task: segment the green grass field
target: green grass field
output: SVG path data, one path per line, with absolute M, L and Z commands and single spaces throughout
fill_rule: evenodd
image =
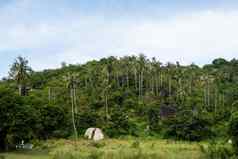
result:
M 4 153 L 0 155 L 1 156 L 4 156 L 5 158 L 6 159 L 50 159 L 50 157 L 48 153 L 44 153 L 32 151 L 27 152 L 23 151 L 25 152 L 14 152 Z M 1 157 L 0 158 L 1 159 Z
M 144 158 L 148 159 L 152 158 L 167 159 L 202 159 L 202 154 L 198 143 L 181 142 L 177 142 L 165 140 L 132 140 L 134 139 L 125 140 L 109 139 L 99 142 L 95 142 L 82 139 L 76 142 L 69 140 L 53 140 L 43 143 L 39 144 L 34 151 L 16 152 L 8 153 L 4 153 L 0 155 L 5 156 L 5 159 L 85 159 L 101 159 L 99 158 L 108 159 L 140 159 Z

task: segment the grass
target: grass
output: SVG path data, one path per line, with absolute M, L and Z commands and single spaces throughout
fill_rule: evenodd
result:
M 157 159 L 201 159 L 203 155 L 201 151 L 198 143 L 181 142 L 177 142 L 168 140 L 155 140 L 131 139 L 125 140 L 127 139 L 120 140 L 114 139 L 110 139 L 104 140 L 100 142 L 95 142 L 81 139 L 76 142 L 69 140 L 52 140 L 44 143 L 37 147 L 38 152 L 35 150 L 31 152 L 16 152 L 1 154 L 0 155 L 4 155 L 8 159 Z M 49 151 L 49 153 L 43 152 L 42 153 L 42 149 Z
M 6 157 L 3 159 L 50 159 L 49 155 L 48 154 L 48 153 L 39 152 L 33 151 L 20 151 L 22 152 L 18 151 L 20 152 L 14 152 L 4 153 L 0 154 L 0 159 L 2 159 L 1 156 L 2 156 Z

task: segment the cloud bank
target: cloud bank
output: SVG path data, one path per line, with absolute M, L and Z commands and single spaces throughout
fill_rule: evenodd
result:
M 58 10 L 59 17 L 55 16 L 51 17 L 40 16 L 36 19 L 37 15 L 30 15 L 26 16 L 26 14 L 35 9 L 28 0 L 13 5 L 5 6 L 0 12 L 0 20 L 2 23 L 0 29 L 0 60 L 2 69 L 0 69 L 0 76 L 5 75 L 12 58 L 20 54 L 29 58 L 34 69 L 38 70 L 46 68 L 54 68 L 59 66 L 62 61 L 69 63 L 83 63 L 89 60 L 110 56 L 119 56 L 143 53 L 149 57 L 156 57 L 163 62 L 171 61 L 172 62 L 179 61 L 184 64 L 189 64 L 194 62 L 200 65 L 211 62 L 212 59 L 220 57 L 229 59 L 238 57 L 238 11 L 232 10 L 210 9 L 177 13 L 172 16 L 164 18 L 131 18 L 110 17 L 99 15 L 94 15 L 86 16 L 79 13 L 69 14 L 62 8 Z M 9 62 L 4 62 L 7 58 Z

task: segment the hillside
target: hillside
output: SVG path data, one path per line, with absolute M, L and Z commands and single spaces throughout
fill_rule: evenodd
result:
M 19 82 L 11 78 L 2 80 L 0 84 L 0 99 L 1 111 L 0 123 L 5 123 L 1 128 L 1 148 L 23 140 L 28 141 L 34 139 L 66 138 L 76 133 L 81 136 L 88 127 L 101 127 L 108 137 L 133 136 L 145 137 L 149 136 L 153 136 L 165 138 L 173 138 L 179 140 L 199 141 L 211 138 L 227 138 L 227 122 L 229 121 L 231 113 L 237 111 L 238 102 L 238 60 L 234 59 L 230 61 L 223 59 L 216 59 L 210 64 L 206 65 L 202 68 L 194 64 L 187 66 L 183 66 L 178 63 L 174 64 L 170 63 L 163 64 L 154 58 L 150 60 L 143 55 L 139 56 L 128 56 L 120 58 L 110 57 L 102 59 L 98 61 L 91 61 L 81 65 L 69 65 L 63 64 L 62 68 L 53 70 L 46 70 L 39 72 L 30 71 L 28 76 L 21 85 L 21 96 L 18 95 L 18 90 Z

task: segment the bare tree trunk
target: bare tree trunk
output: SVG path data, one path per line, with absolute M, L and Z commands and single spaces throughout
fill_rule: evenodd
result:
M 74 95 L 74 103 L 75 109 L 74 107 L 75 113 L 78 113 L 78 106 L 77 108 L 78 104 L 77 106 L 77 100 L 76 89 L 74 87 L 73 97 Z
M 207 86 L 205 82 L 204 89 L 204 107 L 208 106 L 207 105 Z
M 171 77 L 169 75 L 169 100 L 171 97 Z
M 108 97 L 106 93 L 105 95 L 105 108 L 106 120 L 107 124 L 108 122 L 108 116 L 109 118 L 108 113 Z
M 141 92 L 141 73 L 139 73 L 138 80 L 138 94 L 139 92 L 138 97 L 140 100 Z
M 118 72 L 116 72 L 116 74 L 118 89 L 120 86 L 120 84 Z
M 215 116 L 217 112 L 217 100 L 218 96 L 217 93 L 218 95 L 217 90 L 215 87 L 215 91 L 214 100 L 215 100 L 214 102 L 214 106 Z
M 135 84 L 135 89 L 138 90 L 137 87 L 137 72 L 135 68 L 134 72 L 134 76 Z
M 48 90 L 48 101 L 51 102 L 51 87 L 49 87 Z
M 155 77 L 152 77 L 151 82 L 151 91 L 155 94 L 156 94 L 154 90 L 154 87 L 155 85 L 154 82 L 155 84 L 154 80 L 155 81 L 154 78 Z
M 78 135 L 75 122 L 75 118 L 74 114 L 75 116 L 74 109 L 74 89 L 70 89 L 71 103 L 72 118 L 72 122 L 75 135 L 75 140 L 79 139 L 78 138 Z
M 127 70 L 126 81 L 127 79 L 127 88 L 129 88 L 129 74 Z
M 163 75 L 161 71 L 160 82 L 160 86 L 162 89 L 163 85 Z
M 156 74 L 155 81 L 155 94 L 157 97 L 158 93 L 158 74 Z
M 141 100 L 143 96 L 143 70 L 141 73 Z
M 207 91 L 207 104 L 209 108 L 210 105 L 210 84 L 208 80 Z
M 53 102 L 57 101 L 56 100 L 56 94 L 54 90 L 55 89 L 52 89 L 52 92 Z
M 178 85 L 177 94 L 176 92 L 177 99 L 181 99 L 180 94 L 182 89 L 181 88 L 181 79 L 179 77 L 178 81 Z
M 18 86 L 19 96 L 22 96 L 22 86 L 23 88 L 22 84 L 19 84 Z

